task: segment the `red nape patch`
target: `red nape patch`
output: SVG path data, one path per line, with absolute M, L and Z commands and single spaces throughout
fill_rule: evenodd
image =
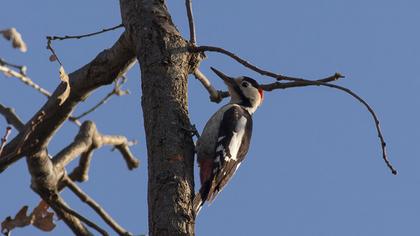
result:
M 262 88 L 258 89 L 259 94 L 260 94 L 261 99 L 261 103 L 264 99 L 264 94 L 262 89 L 260 89 Z
M 213 169 L 213 160 L 209 159 L 206 159 L 199 161 L 200 173 L 200 177 L 201 185 L 207 181 L 207 180 L 211 178 L 211 176 Z

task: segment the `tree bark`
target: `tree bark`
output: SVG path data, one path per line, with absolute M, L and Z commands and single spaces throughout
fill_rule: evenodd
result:
M 194 146 L 191 135 L 186 129 L 190 126 L 187 95 L 188 87 L 188 75 L 195 65 L 194 55 L 188 52 L 188 43 L 180 34 L 173 23 L 164 1 L 156 0 L 120 0 L 123 19 L 123 23 L 130 35 L 141 67 L 142 95 L 142 104 L 148 152 L 148 196 L 149 218 L 149 235 L 194 235 L 195 218 L 192 207 L 192 199 L 194 195 L 194 179 L 193 175 L 194 153 Z

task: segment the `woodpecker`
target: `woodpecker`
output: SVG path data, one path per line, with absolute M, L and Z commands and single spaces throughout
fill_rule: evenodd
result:
M 211 67 L 212 70 L 224 81 L 228 88 L 231 98 L 230 102 L 222 107 L 210 118 L 197 142 L 197 158 L 200 170 L 201 189 L 194 199 L 194 209 L 197 215 L 205 201 L 212 202 L 234 174 L 244 159 L 248 151 L 250 143 L 252 131 L 252 115 L 262 103 L 263 99 L 263 92 L 256 80 L 244 76 L 236 78 L 232 78 Z

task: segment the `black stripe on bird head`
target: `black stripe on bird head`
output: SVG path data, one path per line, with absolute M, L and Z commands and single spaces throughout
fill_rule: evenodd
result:
M 243 76 L 243 80 L 248 82 L 254 87 L 258 89 L 260 88 L 260 87 L 259 83 L 255 80 L 249 77 L 245 76 Z
M 240 88 L 238 82 L 238 80 L 226 75 L 220 71 L 212 67 L 210 67 L 216 74 L 217 75 L 224 81 L 226 85 L 232 89 L 239 97 L 241 101 L 240 105 L 247 107 L 252 107 L 252 105 L 249 99 L 245 96 L 243 92 Z M 243 77 L 239 79 L 242 79 L 239 83 L 243 81 L 244 80 L 249 81 L 254 87 L 258 88 L 259 86 L 257 82 L 253 79 L 248 77 Z

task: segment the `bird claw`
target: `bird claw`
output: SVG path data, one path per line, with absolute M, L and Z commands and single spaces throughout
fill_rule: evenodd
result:
M 200 135 L 194 124 L 191 124 L 190 127 L 182 127 L 182 129 L 190 133 L 191 137 L 196 136 L 198 138 L 200 138 Z

